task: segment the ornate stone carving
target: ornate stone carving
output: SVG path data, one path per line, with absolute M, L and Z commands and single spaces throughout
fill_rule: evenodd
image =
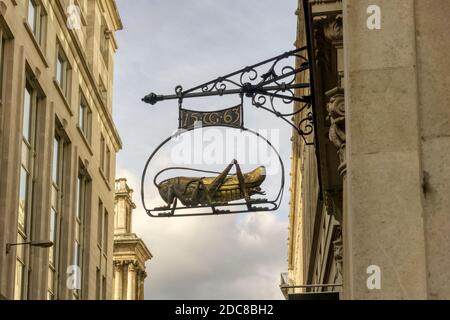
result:
M 130 260 L 129 262 L 128 260 L 128 271 L 131 272 L 135 272 L 137 268 L 138 262 L 134 260 Z
M 327 20 L 327 16 L 320 16 L 314 18 L 313 23 L 313 34 L 315 63 L 318 69 L 328 73 L 332 72 L 331 57 L 334 50 L 329 42 L 328 43 L 324 34 L 324 26 Z
M 113 262 L 114 268 L 117 272 L 118 271 L 121 269 L 124 264 L 124 262 L 122 261 L 115 261 Z
M 341 175 L 345 174 L 345 149 L 346 145 L 345 124 L 345 103 L 344 90 L 341 88 L 336 88 L 326 93 L 326 94 L 329 99 L 327 106 L 327 111 L 328 115 L 326 119 L 330 121 L 329 136 L 329 140 L 335 145 L 338 150 L 337 152 L 339 157 L 339 171 Z
M 324 26 L 324 32 L 325 38 L 333 43 L 337 42 L 341 42 L 343 39 L 342 14 L 337 14 L 339 15 L 332 16 L 328 16 L 327 21 L 327 22 Z
M 342 15 L 343 14 L 334 14 L 332 15 L 323 15 L 314 17 L 313 23 L 315 29 L 321 29 L 326 40 L 327 40 L 333 43 L 337 41 L 341 42 L 343 39 Z
M 341 202 L 342 196 L 342 191 L 340 190 L 336 191 L 334 190 L 328 190 L 324 192 L 324 203 L 327 214 L 334 216 L 335 219 L 341 224 L 342 224 L 342 200 Z
M 343 74 L 341 74 L 343 66 L 339 64 L 340 59 L 338 57 L 342 55 L 343 41 L 343 31 L 342 14 L 333 12 L 324 13 L 313 18 L 313 29 L 314 49 L 316 64 L 325 79 L 329 79 L 325 83 L 330 84 L 330 81 L 335 82 L 331 79 L 335 76 L 336 72 L 338 77 L 336 83 L 328 87 L 329 88 L 335 85 L 340 85 Z

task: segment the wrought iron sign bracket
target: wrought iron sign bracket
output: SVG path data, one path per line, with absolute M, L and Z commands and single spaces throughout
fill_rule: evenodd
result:
M 141 100 L 152 105 L 161 101 L 178 99 L 179 103 L 180 115 L 183 111 L 182 104 L 183 99 L 213 96 L 240 95 L 241 99 L 245 97 L 250 98 L 252 105 L 259 109 L 269 112 L 289 124 L 304 140 L 307 145 L 314 144 L 313 139 L 308 139 L 308 136 L 312 136 L 314 126 L 313 121 L 312 107 L 313 101 L 311 94 L 310 83 L 297 83 L 298 75 L 304 72 L 309 72 L 310 65 L 307 56 L 307 46 L 287 52 L 272 58 L 244 68 L 186 90 L 180 85 L 176 86 L 174 94 L 162 95 L 150 93 Z M 294 102 L 298 103 L 294 109 L 286 112 L 279 111 L 279 104 L 290 105 Z M 283 64 L 289 58 L 300 59 L 299 67 L 293 67 L 288 64 Z M 224 123 L 215 123 L 215 125 L 228 126 Z M 303 94 L 298 93 L 303 89 Z M 180 128 L 182 127 L 180 119 Z

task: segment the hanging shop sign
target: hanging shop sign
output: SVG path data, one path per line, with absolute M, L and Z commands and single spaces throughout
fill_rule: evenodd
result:
M 152 166 L 155 156 L 174 136 L 169 137 L 156 148 L 146 162 L 141 179 L 141 195 L 143 206 L 150 217 L 168 217 L 195 216 L 275 211 L 279 208 L 282 199 L 285 182 L 285 173 L 283 161 L 278 151 L 265 137 L 254 131 L 245 127 L 243 107 L 245 98 L 250 99 L 252 105 L 258 109 L 271 113 L 291 126 L 305 141 L 307 145 L 314 143 L 307 138 L 312 136 L 313 126 L 311 87 L 309 83 L 296 83 L 297 75 L 310 69 L 306 54 L 307 48 L 303 47 L 239 70 L 187 90 L 177 85 L 174 95 L 159 95 L 151 93 L 141 100 L 152 105 L 165 100 L 178 100 L 179 115 L 178 128 L 177 136 L 203 127 L 224 127 L 250 133 L 263 140 L 277 156 L 281 167 L 279 191 L 269 199 L 264 189 L 266 174 L 264 166 L 259 166 L 248 172 L 242 172 L 238 159 L 234 160 L 221 171 L 182 167 L 168 167 L 155 174 L 153 178 L 153 187 L 166 205 L 149 209 L 145 200 L 145 183 L 148 170 Z M 183 107 L 184 99 L 224 95 L 239 95 L 241 103 L 232 107 L 220 110 L 210 111 L 191 110 Z M 282 112 L 279 108 L 279 103 L 292 107 L 293 102 L 297 103 L 293 111 Z M 297 59 L 297 67 L 281 64 L 289 58 Z M 185 176 L 175 175 L 178 170 L 190 171 L 193 175 Z M 167 174 L 174 173 L 172 177 L 164 179 L 158 179 L 163 173 Z

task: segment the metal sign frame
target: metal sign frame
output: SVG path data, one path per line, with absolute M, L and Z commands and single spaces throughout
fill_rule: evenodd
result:
M 281 167 L 280 182 L 280 188 L 276 197 L 270 200 L 266 199 L 256 199 L 252 201 L 237 201 L 230 203 L 226 203 L 215 205 L 198 205 L 194 207 L 184 206 L 173 209 L 162 207 L 148 208 L 145 199 L 145 178 L 149 167 L 156 154 L 161 150 L 163 146 L 173 139 L 181 135 L 197 129 L 199 127 L 194 127 L 190 129 L 181 130 L 165 139 L 152 153 L 145 164 L 141 179 L 141 198 L 143 206 L 148 215 L 152 217 L 178 217 L 201 216 L 227 214 L 234 214 L 248 212 L 265 212 L 276 211 L 280 206 L 283 197 L 285 182 L 285 168 L 281 157 L 279 153 L 267 138 L 252 130 L 241 126 L 239 130 L 251 133 L 266 142 L 277 155 Z M 183 167 L 169 167 L 160 171 L 154 176 L 153 181 L 154 186 L 158 188 L 157 178 L 162 173 L 169 170 L 187 170 L 205 173 L 216 174 L 221 173 Z M 174 214 L 176 212 L 190 210 L 203 209 L 210 208 L 208 212 Z M 233 211 L 233 207 L 246 206 L 246 210 L 238 209 Z M 261 205 L 268 205 L 268 207 L 261 207 Z
M 311 83 L 297 83 L 297 75 L 303 72 L 309 72 L 310 66 L 307 57 L 309 47 L 305 46 L 282 54 L 217 78 L 187 90 L 178 84 L 175 89 L 175 94 L 167 95 L 158 95 L 152 92 L 141 100 L 152 105 L 165 100 L 178 100 L 179 116 L 177 133 L 167 138 L 155 149 L 146 162 L 141 179 L 141 197 L 143 206 L 149 216 L 154 217 L 204 216 L 208 215 L 231 214 L 250 212 L 276 211 L 279 207 L 283 196 L 285 181 L 285 170 L 283 162 L 279 153 L 269 141 L 258 133 L 244 126 L 244 97 L 250 98 L 253 106 L 270 113 L 281 119 L 288 124 L 303 138 L 306 145 L 314 145 L 314 127 L 312 107 L 313 101 Z M 176 198 L 172 209 L 169 203 L 167 207 L 147 208 L 145 200 L 145 177 L 152 160 L 165 144 L 175 137 L 198 128 L 196 122 L 201 122 L 203 127 L 217 126 L 230 128 L 248 132 L 264 140 L 278 156 L 282 171 L 280 182 L 280 189 L 275 199 L 250 199 L 242 185 L 243 180 L 240 168 L 236 163 L 236 174 L 239 179 L 239 186 L 245 195 L 245 201 L 234 201 L 223 203 L 205 204 L 177 207 Z M 240 95 L 241 104 L 227 109 L 212 111 L 191 110 L 182 107 L 184 99 L 214 96 L 233 95 Z M 170 167 L 162 170 L 156 174 L 153 180 L 154 186 L 158 188 L 157 178 L 164 172 L 171 170 L 179 169 L 214 174 L 222 173 L 182 167 Z M 301 106 L 289 112 L 281 112 L 275 102 L 280 102 L 285 105 L 290 105 L 295 101 Z M 300 59 L 299 67 L 293 67 L 289 65 L 281 66 L 282 62 L 289 58 Z M 208 212 L 189 213 L 177 213 L 181 211 L 210 208 Z M 304 89 L 309 91 L 308 95 L 297 96 L 298 89 Z M 232 209 L 244 205 L 246 209 Z M 260 68 L 269 67 L 263 73 Z M 268 205 L 266 208 L 260 205 Z

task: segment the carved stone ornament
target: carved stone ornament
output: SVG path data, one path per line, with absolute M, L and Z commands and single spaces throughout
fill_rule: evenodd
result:
M 131 260 L 128 264 L 128 271 L 132 272 L 136 271 L 137 266 L 137 262 L 132 260 L 132 262 Z
M 113 264 L 115 269 L 118 270 L 124 265 L 123 261 L 114 261 Z
M 341 225 L 342 223 L 342 209 L 341 211 L 342 205 L 341 201 L 342 197 L 342 192 L 341 190 L 337 191 L 328 190 L 324 192 L 324 203 L 326 210 L 327 214 L 332 215 Z
M 328 15 L 318 16 L 314 17 L 314 28 L 322 28 L 325 39 L 333 43 L 338 41 L 339 42 L 343 40 L 343 31 L 342 18 L 342 14 L 336 14 L 332 15 Z
M 329 134 L 329 140 L 334 144 L 338 151 L 337 151 L 339 158 L 339 171 L 341 175 L 345 173 L 345 149 L 346 145 L 345 122 L 345 105 L 344 90 L 341 88 L 336 88 L 326 93 L 329 98 L 329 101 L 327 105 L 327 119 L 330 123 Z

